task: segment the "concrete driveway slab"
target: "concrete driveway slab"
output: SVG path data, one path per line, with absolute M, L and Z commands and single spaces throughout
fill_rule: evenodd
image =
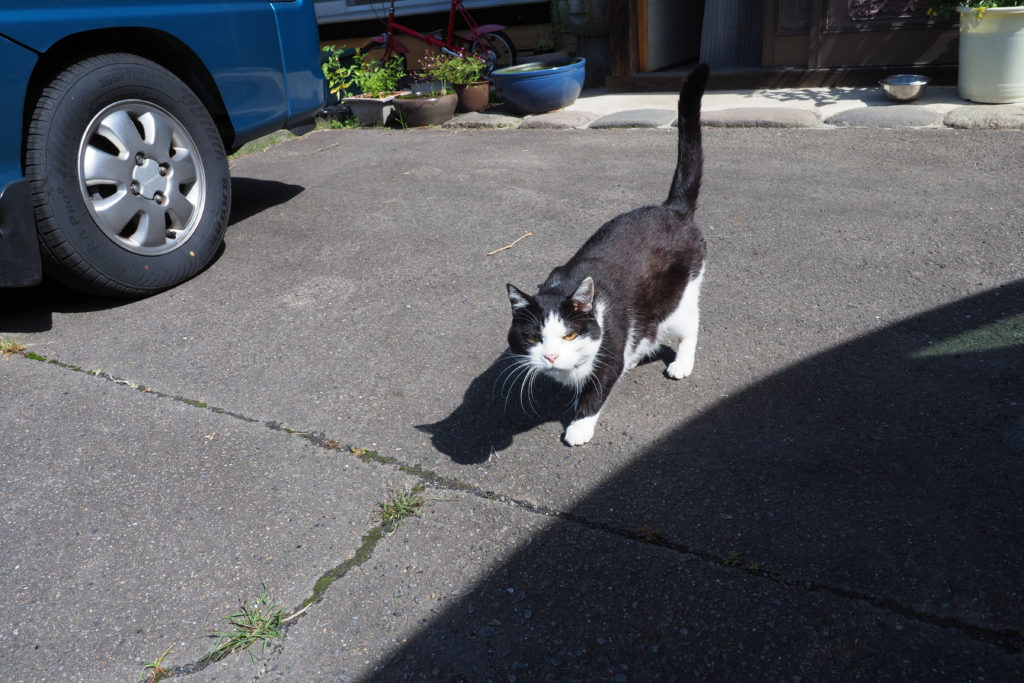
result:
M 966 672 L 991 647 L 1001 667 L 1020 663 L 1024 613 L 1016 568 L 1024 561 L 1021 404 L 1024 235 L 1017 192 L 1024 142 L 1016 131 L 845 129 L 704 130 L 706 168 L 698 216 L 710 245 L 696 371 L 682 383 L 662 376 L 668 354 L 626 374 L 609 399 L 593 442 L 572 450 L 560 442 L 571 398 L 538 384 L 533 394 L 508 378 L 502 359 L 509 316 L 506 281 L 531 290 L 605 221 L 622 211 L 664 199 L 675 160 L 675 130 L 341 131 L 313 134 L 234 162 L 235 211 L 222 257 L 198 279 L 144 301 L 117 304 L 75 297 L 55 288 L 0 293 L 0 336 L 17 337 L 34 353 L 192 402 L 227 411 L 276 436 L 283 428 L 378 451 L 390 464 L 358 463 L 358 467 L 408 473 L 448 495 L 472 493 L 512 518 L 509 536 L 536 538 L 536 515 L 577 531 L 573 555 L 548 564 L 582 576 L 594 565 L 592 532 L 608 543 L 607 557 L 634 552 L 700 560 L 695 592 L 720 579 L 740 603 L 758 604 L 779 585 L 802 616 L 772 620 L 795 628 L 769 641 L 792 653 L 815 609 L 863 610 L 915 638 L 944 643 L 948 670 Z M 497 548 L 477 584 L 527 569 Z M 883 652 L 850 650 L 866 671 L 892 672 Z M 933 672 L 936 652 L 916 649 L 901 672 Z M 597 580 L 619 591 L 627 584 L 610 561 Z M 476 512 L 468 503 L 452 508 L 454 536 Z M 399 619 L 401 632 L 434 639 L 434 631 Z M 742 659 L 718 660 L 718 672 L 746 672 Z M 365 657 L 374 668 L 399 647 L 393 644 Z M 326 617 L 312 609 L 291 633 Z M 60 419 L 49 426 L 60 439 L 72 424 Z M 574 604 L 598 602 L 594 591 L 577 594 Z M 354 663 L 347 645 L 335 648 L 340 660 Z M 805 670 L 830 675 L 821 659 Z M 701 571 L 741 568 L 712 579 Z M 389 554 L 396 534 L 373 552 Z M 669 637 L 682 652 L 685 633 Z M 668 576 L 691 578 L 675 564 Z M 676 616 L 697 625 L 696 611 Z M 303 447 L 316 443 L 291 433 Z
M 848 680 L 860 677 L 1012 679 L 1019 660 L 989 643 L 965 641 L 956 631 L 937 624 L 920 625 L 905 615 L 824 591 L 808 591 L 766 580 L 740 567 L 729 567 L 648 543 L 626 541 L 613 535 L 461 493 L 428 504 L 421 517 L 404 524 L 370 561 L 341 580 L 316 612 L 290 628 L 286 647 L 261 665 L 260 681 L 333 680 L 587 680 L 632 681 L 706 677 L 751 680 L 829 677 Z M 198 680 L 242 682 L 252 679 L 252 664 L 243 660 L 204 670 Z
M 138 680 L 142 662 L 154 661 L 169 647 L 167 667 L 197 664 L 216 644 L 211 635 L 229 628 L 223 619 L 265 591 L 289 614 L 301 606 L 323 574 L 357 553 L 388 490 L 410 484 L 411 478 L 390 469 L 363 466 L 354 458 L 260 424 L 214 413 L 201 407 L 44 362 L 11 357 L 0 359 L 0 421 L 3 425 L 3 457 L 0 463 L 0 544 L 4 548 L 0 587 L 8 602 L 0 626 L 0 668 L 6 681 L 72 680 L 105 682 Z

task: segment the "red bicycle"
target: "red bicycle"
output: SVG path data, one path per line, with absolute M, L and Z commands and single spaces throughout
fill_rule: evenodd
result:
M 488 65 L 487 72 L 514 64 L 516 60 L 516 50 L 511 40 L 504 31 L 505 26 L 496 24 L 477 25 L 461 0 L 451 0 L 446 32 L 440 29 L 427 33 L 422 33 L 395 21 L 395 0 L 391 0 L 384 34 L 373 37 L 363 51 L 376 59 L 374 52 L 383 49 L 382 59 L 386 61 L 395 53 L 404 59 L 409 50 L 394 34 L 399 33 L 411 36 L 452 55 L 469 53 L 481 56 Z M 459 33 L 455 31 L 456 13 L 460 16 L 467 28 Z

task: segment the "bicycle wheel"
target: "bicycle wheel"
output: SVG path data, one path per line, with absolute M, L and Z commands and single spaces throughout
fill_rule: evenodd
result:
M 469 48 L 470 52 L 482 56 L 488 64 L 487 73 L 489 77 L 491 71 L 513 65 L 517 60 L 517 54 L 514 46 L 507 34 L 502 31 L 497 31 L 489 33 L 482 34 L 472 42 Z

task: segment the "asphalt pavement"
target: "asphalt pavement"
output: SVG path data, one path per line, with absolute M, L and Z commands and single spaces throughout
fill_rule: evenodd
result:
M 668 353 L 628 373 L 613 390 L 591 443 L 572 449 L 560 443 L 571 399 L 545 383 L 526 390 L 506 374 L 507 281 L 531 290 L 605 221 L 625 210 L 664 200 L 676 158 L 671 121 L 639 129 L 593 126 L 603 116 L 666 108 L 636 99 L 602 110 L 591 100 L 586 129 L 341 130 L 310 133 L 232 162 L 234 203 L 224 251 L 204 273 L 173 290 L 135 302 L 78 296 L 54 285 L 0 292 L 0 336 L 26 347 L 0 359 L 0 588 L 8 601 L 0 621 L 0 672 L 5 680 L 135 681 L 157 660 L 176 679 L 193 681 L 484 680 L 1018 680 L 1024 665 L 1024 539 L 1024 212 L 1020 204 L 1024 135 L 1020 131 L 827 123 L 817 105 L 807 107 L 823 125 L 713 127 L 714 93 L 706 100 L 705 175 L 698 216 L 710 246 L 694 375 L 678 383 L 663 376 Z M 284 637 L 218 661 L 205 660 L 233 615 L 264 593 L 282 609 Z M 415 486 L 425 504 L 393 529 L 382 521 L 380 504 Z

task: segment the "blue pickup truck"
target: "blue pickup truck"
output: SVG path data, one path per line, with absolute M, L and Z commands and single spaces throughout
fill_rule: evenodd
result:
M 324 103 L 314 0 L 25 0 L 0 2 L 0 224 L 0 288 L 38 284 L 42 272 L 77 289 L 106 296 L 139 297 L 171 287 L 195 275 L 209 263 L 221 246 L 229 215 L 231 191 L 227 155 L 254 138 L 306 121 Z

